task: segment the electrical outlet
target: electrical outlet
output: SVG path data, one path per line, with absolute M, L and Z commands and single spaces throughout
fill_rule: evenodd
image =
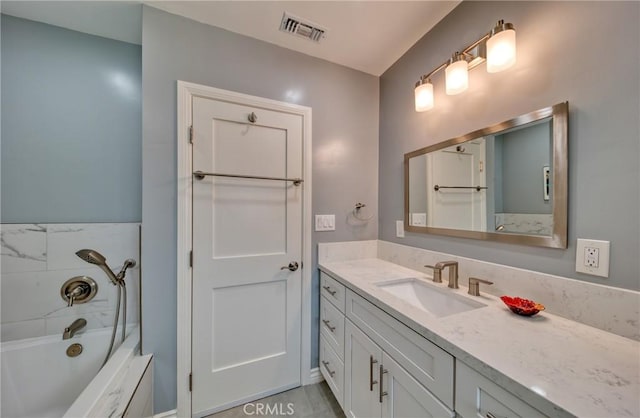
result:
M 604 277 L 608 277 L 609 273 L 609 256 L 610 242 L 608 241 L 577 239 L 576 260 L 576 272 L 579 272 Z
M 400 238 L 404 238 L 405 237 L 404 230 L 404 222 L 401 220 L 397 220 L 396 223 L 396 237 Z
M 599 264 L 599 248 L 586 246 L 585 249 L 584 258 L 584 262 L 587 267 L 596 268 L 598 268 Z

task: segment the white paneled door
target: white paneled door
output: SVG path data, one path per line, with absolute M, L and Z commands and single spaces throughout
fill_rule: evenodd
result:
M 430 227 L 459 229 L 475 231 L 486 231 L 486 189 L 476 190 L 475 186 L 485 187 L 486 183 L 485 166 L 485 142 L 483 138 L 463 144 L 443 149 L 429 155 L 427 176 L 428 180 L 427 189 L 428 202 L 427 221 Z M 437 184 L 439 189 L 435 190 Z
M 303 116 L 284 112 L 195 97 L 193 101 L 193 171 L 241 176 L 269 177 L 274 179 L 263 179 L 211 176 L 193 180 L 193 243 L 192 368 L 193 377 L 192 404 L 193 415 L 198 416 L 300 385 L 301 351 L 301 288 L 303 185 L 282 179 L 303 178 Z

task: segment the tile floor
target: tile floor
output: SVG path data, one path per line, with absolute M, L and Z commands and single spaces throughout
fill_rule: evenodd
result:
M 325 381 L 320 383 L 297 388 L 252 402 L 246 406 L 242 405 L 234 408 L 211 415 L 205 418 L 239 418 L 250 417 L 254 418 L 277 417 L 284 417 L 333 418 L 344 418 L 345 416 Z M 273 414 L 266 414 L 267 406 L 272 411 L 277 411 Z M 262 414 L 255 409 L 263 405 Z

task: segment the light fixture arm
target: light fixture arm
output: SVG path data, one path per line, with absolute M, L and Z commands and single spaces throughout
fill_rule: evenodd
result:
M 489 32 L 465 48 L 463 49 L 462 54 L 465 55 L 469 55 L 471 51 L 485 41 L 491 36 L 491 32 Z
M 429 80 L 432 76 L 446 67 L 449 63 L 449 61 L 447 60 L 439 66 L 430 72 L 421 76 L 420 79 L 419 83 L 425 81 Z
M 492 32 L 488 32 L 480 38 L 466 47 L 459 53 L 469 64 L 469 71 L 485 61 L 486 57 L 486 50 L 480 45 L 490 37 Z M 448 59 L 440 65 L 430 72 L 425 74 L 420 77 L 420 81 L 427 80 L 440 71 L 447 67 L 452 62 Z M 471 52 L 475 49 L 480 46 L 479 51 L 475 53 Z M 480 61 L 476 59 L 481 58 Z

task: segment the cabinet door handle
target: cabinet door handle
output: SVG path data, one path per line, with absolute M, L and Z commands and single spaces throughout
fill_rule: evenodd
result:
M 377 381 L 373 380 L 373 365 L 378 362 L 378 361 L 374 359 L 373 355 L 370 355 L 370 391 L 373 391 L 373 385 L 378 383 Z
M 330 363 L 326 361 L 322 361 L 322 363 L 329 374 L 332 378 L 335 374 L 335 371 L 331 371 L 328 366 L 329 364 Z
M 323 286 L 324 289 L 333 296 L 338 292 L 334 290 L 333 290 L 328 286 Z
M 322 321 L 328 329 L 332 332 L 334 332 L 336 328 L 337 327 L 330 326 L 330 321 L 325 319 L 322 320 Z
M 389 394 L 385 391 L 383 391 L 383 377 L 388 371 L 384 369 L 382 363 L 379 367 L 380 372 L 380 376 L 379 395 L 379 402 L 383 404 L 383 397 Z

